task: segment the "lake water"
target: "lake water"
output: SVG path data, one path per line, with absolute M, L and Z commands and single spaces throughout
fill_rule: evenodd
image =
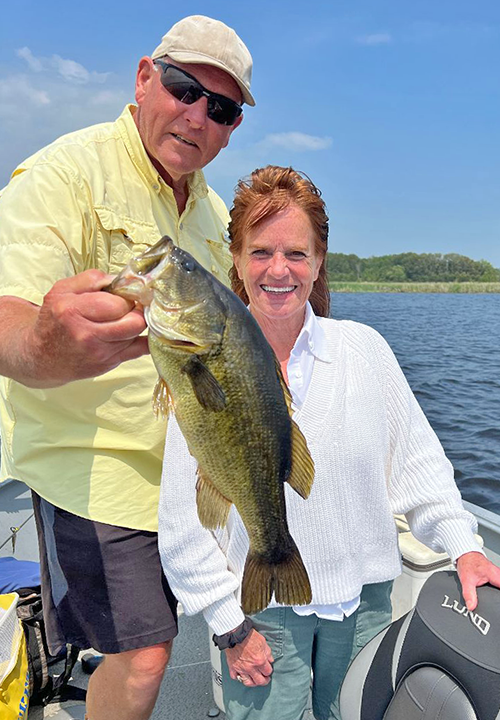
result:
M 500 294 L 383 294 L 373 293 L 351 294 L 334 293 L 332 297 L 332 317 L 359 321 L 373 327 L 383 335 L 394 351 L 412 388 L 454 467 L 456 480 L 465 499 L 500 514 Z

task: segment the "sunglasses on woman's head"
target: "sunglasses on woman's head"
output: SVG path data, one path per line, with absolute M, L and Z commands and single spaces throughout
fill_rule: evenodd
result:
M 196 78 L 178 67 L 160 60 L 152 61 L 162 69 L 160 79 L 163 86 L 171 95 L 183 103 L 189 105 L 194 103 L 202 97 L 207 97 L 207 117 L 220 125 L 233 125 L 242 112 L 241 106 L 230 98 L 207 90 L 200 84 Z

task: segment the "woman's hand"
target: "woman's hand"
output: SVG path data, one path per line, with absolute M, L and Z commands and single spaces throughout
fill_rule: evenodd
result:
M 234 680 L 238 680 L 248 687 L 265 685 L 269 683 L 273 669 L 271 664 L 274 660 L 269 646 L 263 635 L 254 629 L 252 629 L 245 639 L 233 648 L 229 648 L 225 650 L 230 676 Z
M 476 552 L 468 552 L 458 558 L 456 563 L 458 575 L 462 586 L 462 593 L 466 606 L 469 611 L 474 611 L 477 605 L 477 593 L 476 588 L 488 583 L 500 588 L 500 568 L 495 565 L 485 557 L 482 553 Z

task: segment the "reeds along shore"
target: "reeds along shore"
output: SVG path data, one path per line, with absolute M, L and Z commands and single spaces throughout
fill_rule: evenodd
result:
M 457 282 L 401 283 L 379 282 L 353 282 L 331 281 L 329 284 L 330 291 L 336 293 L 366 293 L 370 292 L 377 293 L 465 293 L 474 294 L 487 293 L 500 293 L 500 283 L 486 282 Z

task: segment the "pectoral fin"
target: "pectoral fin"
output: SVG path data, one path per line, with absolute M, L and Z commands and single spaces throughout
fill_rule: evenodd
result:
M 196 497 L 198 514 L 201 524 L 208 529 L 215 529 L 219 527 L 225 527 L 230 509 L 232 503 L 216 489 L 214 485 L 202 475 L 198 469 L 198 479 L 196 487 L 197 493 Z
M 216 412 L 222 411 L 226 405 L 226 398 L 223 390 L 215 377 L 197 355 L 193 355 L 181 369 L 190 379 L 193 390 L 198 401 L 204 409 Z
M 292 399 L 291 394 L 283 376 L 280 365 L 275 357 L 276 369 L 282 388 L 285 400 L 292 424 L 292 466 L 290 474 L 287 481 L 290 485 L 299 495 L 305 499 L 309 496 L 314 478 L 314 464 L 308 448 L 306 440 L 300 429 L 293 419 Z
M 167 383 L 159 376 L 153 392 L 152 406 L 153 404 L 153 410 L 157 419 L 160 414 L 164 419 L 168 417 L 171 405 L 173 407 L 173 401 Z

